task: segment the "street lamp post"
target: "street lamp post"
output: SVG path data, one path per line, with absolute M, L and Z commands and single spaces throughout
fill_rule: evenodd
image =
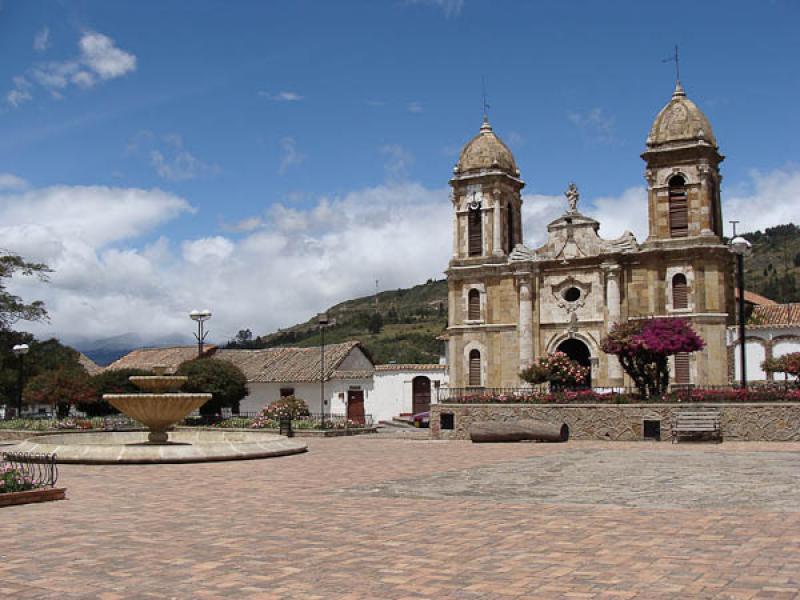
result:
M 189 314 L 191 319 L 197 322 L 198 331 L 194 334 L 198 342 L 198 358 L 203 358 L 203 349 L 204 341 L 209 332 L 204 330 L 204 323 L 211 318 L 212 314 L 207 308 L 202 310 L 192 310 Z
M 738 334 L 740 349 L 740 380 L 742 389 L 747 389 L 746 362 L 746 340 L 744 272 L 744 257 L 749 254 L 752 247 L 750 243 L 744 238 L 740 236 L 736 236 L 731 240 L 730 245 L 731 251 L 736 255 L 737 267 L 738 309 Z
M 335 324 L 335 320 L 329 319 L 327 313 L 320 313 L 318 316 L 318 324 L 320 329 L 321 349 L 320 383 L 320 403 L 321 427 L 324 428 L 325 424 L 324 418 L 325 414 L 325 357 L 325 343 L 324 332 L 327 327 Z
M 23 386 L 24 378 L 24 357 L 29 351 L 29 346 L 26 344 L 20 344 L 13 346 L 12 351 L 18 358 L 18 374 L 17 397 L 17 417 L 20 418 L 22 411 Z

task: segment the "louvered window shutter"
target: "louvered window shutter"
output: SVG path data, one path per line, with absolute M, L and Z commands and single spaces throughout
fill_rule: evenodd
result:
M 468 252 L 469 256 L 478 256 L 482 255 L 482 214 L 479 208 L 475 210 L 470 210 L 468 220 Z
M 684 180 L 678 176 L 670 180 L 669 189 L 669 207 L 670 233 L 671 237 L 688 237 L 688 198 Z
M 469 357 L 469 371 L 468 382 L 470 387 L 481 387 L 481 358 L 479 350 L 471 350 Z
M 679 353 L 675 355 L 675 383 L 684 385 L 690 383 L 690 368 L 689 353 Z
M 673 309 L 684 309 L 688 308 L 688 288 L 686 276 L 682 274 L 676 274 L 673 278 L 672 282 L 673 304 Z
M 473 289 L 468 292 L 468 320 L 480 320 L 480 295 L 479 290 Z

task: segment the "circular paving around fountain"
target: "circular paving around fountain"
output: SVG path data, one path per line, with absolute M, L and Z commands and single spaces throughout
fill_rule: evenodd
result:
M 99 464 L 180 463 L 219 461 L 266 458 L 301 453 L 307 450 L 307 444 L 282 436 L 262 432 L 222 431 L 194 431 L 181 430 L 169 432 L 169 444 L 147 444 L 148 432 L 95 432 L 47 435 L 29 438 L 6 450 L 18 452 L 55 454 L 58 463 Z

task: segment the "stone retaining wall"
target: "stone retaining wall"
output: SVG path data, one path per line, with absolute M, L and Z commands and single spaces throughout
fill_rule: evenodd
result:
M 478 422 L 511 422 L 521 419 L 539 419 L 569 425 L 571 439 L 594 440 L 635 441 L 645 439 L 644 421 L 657 421 L 660 425 L 660 440 L 671 440 L 671 423 L 675 413 L 700 407 L 694 404 L 434 404 L 431 408 L 430 426 L 432 439 L 469 439 L 469 426 Z M 715 408 L 720 411 L 723 438 L 731 440 L 758 441 L 800 441 L 800 403 L 720 404 L 702 404 L 703 408 Z M 441 413 L 453 415 L 453 429 L 441 429 Z

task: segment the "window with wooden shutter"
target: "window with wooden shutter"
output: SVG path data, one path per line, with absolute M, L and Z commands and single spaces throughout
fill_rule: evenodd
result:
M 468 310 L 467 319 L 473 321 L 480 320 L 481 317 L 480 312 L 480 292 L 476 289 L 471 289 L 468 294 Z
M 481 356 L 479 350 L 473 349 L 469 355 L 469 364 L 468 383 L 470 387 L 481 387 Z
M 682 176 L 673 176 L 669 182 L 669 203 L 670 237 L 688 237 L 688 199 L 685 181 Z
M 482 214 L 480 209 L 473 209 L 469 211 L 468 222 L 468 252 L 469 256 L 478 256 L 482 255 Z
M 688 287 L 686 275 L 679 273 L 674 276 L 672 280 L 673 309 L 685 309 L 689 307 L 688 298 Z
M 689 353 L 679 353 L 675 355 L 675 383 L 678 384 L 685 385 L 690 383 L 690 368 Z

